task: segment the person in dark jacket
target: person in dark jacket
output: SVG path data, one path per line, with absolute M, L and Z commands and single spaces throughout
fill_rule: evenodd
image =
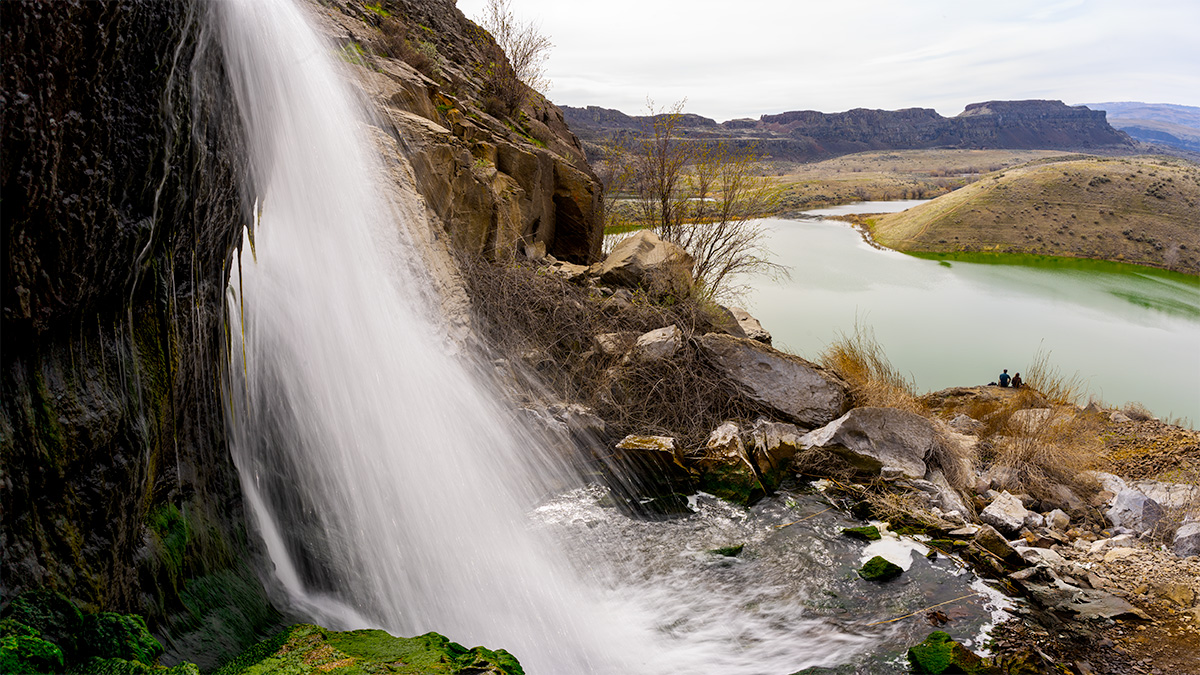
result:
M 1002 373 L 998 376 L 998 383 L 1000 387 L 1008 387 L 1010 384 L 1011 378 L 1008 373 L 1007 369 L 1004 369 Z
M 1011 381 L 1011 386 L 1014 388 L 1019 388 L 1023 385 L 1023 381 L 1020 375 L 1020 373 L 1016 373 L 1013 377 Z

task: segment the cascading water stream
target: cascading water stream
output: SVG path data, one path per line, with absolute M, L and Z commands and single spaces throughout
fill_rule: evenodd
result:
M 607 515 L 592 487 L 545 500 L 570 477 L 544 441 L 525 432 L 477 375 L 477 365 L 448 349 L 431 283 L 394 206 L 377 187 L 384 169 L 364 138 L 366 118 L 330 56 L 334 49 L 317 38 L 291 0 L 223 0 L 212 4 L 213 18 L 248 140 L 255 219 L 230 280 L 230 371 L 225 386 L 231 446 L 248 503 L 271 556 L 280 599 L 331 628 L 381 627 L 401 636 L 438 631 L 460 642 L 510 650 L 532 674 L 720 673 L 745 675 L 793 672 L 809 665 L 834 665 L 865 649 L 886 630 L 841 625 L 810 611 L 809 598 L 820 593 L 819 574 L 856 554 L 828 528 L 812 540 L 776 528 L 794 518 L 782 500 L 769 500 L 752 512 L 714 504 L 681 525 L 639 522 Z M 735 536 L 759 548 L 762 565 L 731 566 L 696 548 L 695 542 Z M 853 571 L 843 568 L 838 594 L 859 594 L 864 608 L 876 598 L 853 584 Z M 909 602 L 925 601 L 909 590 Z
M 553 547 L 528 530 L 524 514 L 554 472 L 552 458 L 538 455 L 538 444 L 525 437 L 459 361 L 447 353 L 426 280 L 412 272 L 395 210 L 374 188 L 382 169 L 361 138 L 362 115 L 322 44 L 288 0 L 232 0 L 216 4 L 220 38 L 249 140 L 257 222 L 232 282 L 240 294 L 231 305 L 232 375 L 228 389 L 232 449 L 251 505 L 290 600 L 337 627 L 366 623 L 407 635 L 436 630 L 464 642 L 503 646 L 544 672 L 604 671 L 607 657 L 597 645 L 613 643 L 590 616 L 588 594 L 571 581 Z

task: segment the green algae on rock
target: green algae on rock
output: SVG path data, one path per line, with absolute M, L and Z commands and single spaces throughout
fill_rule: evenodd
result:
M 915 672 L 936 675 L 944 673 L 963 673 L 967 675 L 1003 675 L 1003 671 L 952 639 L 948 634 L 942 631 L 935 631 L 928 636 L 926 640 L 908 650 L 908 659 Z
M 903 569 L 880 556 L 875 556 L 868 561 L 858 572 L 859 576 L 866 580 L 870 581 L 887 582 L 899 576 L 903 573 Z
M 860 539 L 868 541 L 881 540 L 881 534 L 876 526 L 863 526 L 861 527 L 842 528 L 841 533 L 852 538 Z
M 491 650 L 481 647 L 468 649 L 436 633 L 429 633 L 412 638 L 395 637 L 381 630 L 360 630 L 337 633 L 311 624 L 297 624 L 260 643 L 218 671 L 215 675 L 262 675 L 281 671 L 299 675 L 314 673 L 351 674 L 456 675 L 469 673 L 473 675 L 525 675 L 516 658 L 503 649 Z
M 736 557 L 744 550 L 745 544 L 739 544 L 737 545 L 722 547 L 710 550 L 707 552 L 712 554 L 729 557 Z

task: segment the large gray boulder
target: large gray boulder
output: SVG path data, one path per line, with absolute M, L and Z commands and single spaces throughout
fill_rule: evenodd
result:
M 1162 518 L 1165 510 L 1155 501 L 1139 491 L 1131 489 L 1126 489 L 1119 491 L 1112 502 L 1112 507 L 1105 513 L 1114 526 L 1127 528 L 1140 532 L 1144 532 L 1153 528 Z
M 921 479 L 926 475 L 927 467 L 925 461 L 932 451 L 937 438 L 935 428 L 929 420 L 913 413 L 893 408 L 862 407 L 854 409 L 830 424 L 807 434 L 801 439 L 806 447 L 819 447 L 839 454 L 860 470 L 877 474 L 886 470 L 911 478 Z
M 641 230 L 618 243 L 609 256 L 599 266 L 598 275 L 602 283 L 645 289 L 655 294 L 666 293 L 685 295 L 689 292 L 693 282 L 692 276 L 693 258 L 679 245 L 661 240 L 655 233 L 649 230 Z
M 1175 554 L 1181 557 L 1200 555 L 1200 522 L 1188 522 L 1179 527 L 1174 537 L 1172 548 Z
M 748 397 L 771 408 L 781 416 L 792 422 L 810 428 L 823 425 L 843 414 L 850 406 L 849 386 L 834 373 L 797 356 L 786 354 L 754 340 L 709 332 L 697 341 L 701 352 L 712 365 L 739 385 Z

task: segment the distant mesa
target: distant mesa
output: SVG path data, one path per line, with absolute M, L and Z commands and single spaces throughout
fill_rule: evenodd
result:
M 1192 152 L 1200 152 L 1200 107 L 1169 104 L 1153 104 L 1138 102 L 1107 102 L 1086 104 L 1090 109 L 1106 111 L 1109 123 L 1114 127 L 1128 134 L 1134 139 L 1142 142 L 1164 145 Z
M 685 115 L 679 125 L 684 135 L 699 141 L 728 139 L 755 144 L 772 159 L 808 161 L 865 151 L 939 148 L 990 149 L 1132 150 L 1136 145 L 1132 137 L 1108 124 L 1105 112 L 1082 106 L 1069 106 L 1060 101 L 1031 100 L 1023 101 L 992 101 L 968 105 L 962 114 L 947 119 L 931 109 L 913 108 L 894 111 L 859 109 L 838 113 L 796 111 L 720 123 L 698 115 Z M 592 106 L 577 108 L 563 106 L 565 119 L 579 137 L 592 145 L 623 133 L 638 133 L 647 118 L 627 115 L 619 111 Z

